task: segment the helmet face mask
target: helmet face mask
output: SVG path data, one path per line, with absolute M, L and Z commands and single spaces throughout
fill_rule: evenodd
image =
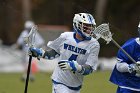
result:
M 89 40 L 91 39 L 91 36 L 93 32 L 95 29 L 96 25 L 95 20 L 91 14 L 85 13 L 78 13 L 80 14 L 75 14 L 75 16 L 73 20 L 74 31 L 75 30 L 79 35 L 80 33 L 80 37 L 81 35 L 84 39 Z
M 85 36 L 90 37 L 95 29 L 95 25 L 91 24 L 89 24 L 81 23 L 80 29 L 81 27 L 80 31 L 81 30 Z

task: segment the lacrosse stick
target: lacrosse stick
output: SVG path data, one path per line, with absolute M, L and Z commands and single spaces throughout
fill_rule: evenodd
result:
M 27 44 L 29 48 L 34 47 L 35 40 L 35 36 L 37 32 L 37 26 L 33 26 L 30 31 L 27 37 L 24 37 L 24 41 L 26 45 Z M 27 75 L 26 80 L 24 93 L 27 93 L 28 88 L 28 84 L 30 72 L 31 66 L 32 57 L 33 56 L 29 55 L 29 62 L 27 71 Z
M 105 40 L 107 43 L 107 44 L 111 41 L 121 50 L 122 50 L 123 53 L 133 62 L 137 64 L 137 62 L 124 50 L 112 37 L 112 35 L 109 28 L 109 24 L 105 23 L 100 25 L 93 31 L 93 36 L 97 39 L 101 38 Z

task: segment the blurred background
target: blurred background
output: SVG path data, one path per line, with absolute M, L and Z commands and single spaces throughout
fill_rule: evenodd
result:
M 53 40 L 59 36 L 63 32 L 72 30 L 73 18 L 75 13 L 83 12 L 87 12 L 92 14 L 96 20 L 97 26 L 100 24 L 105 22 L 110 24 L 110 28 L 114 38 L 121 46 L 127 39 L 138 36 L 137 27 L 140 20 L 140 0 L 0 0 L 0 85 L 1 83 L 0 89 L 0 93 L 18 93 L 24 91 L 24 83 L 21 83 L 19 79 L 22 71 L 23 73 L 23 68 L 20 63 L 22 60 L 22 51 L 19 49 L 13 49 L 12 46 L 16 43 L 18 38 L 20 34 L 23 30 L 25 21 L 31 20 L 38 26 L 40 35 L 42 36 L 45 41 L 46 45 L 48 41 Z M 101 47 L 99 55 L 99 73 L 98 71 L 92 76 L 88 76 L 90 79 L 87 78 L 85 82 L 85 86 L 81 93 L 94 93 L 89 90 L 94 89 L 95 93 L 102 93 L 99 86 L 103 89 L 104 93 L 114 93 L 115 87 L 108 81 L 111 71 L 113 67 L 117 60 L 115 59 L 118 49 L 113 43 L 106 44 L 104 41 L 99 39 Z M 42 62 L 36 62 L 40 73 L 37 73 L 35 84 L 31 83 L 31 88 L 29 93 L 39 93 L 40 91 L 43 93 L 51 93 L 51 86 L 50 88 L 51 81 L 49 77 L 55 66 L 55 62 L 57 59 L 50 61 L 41 59 Z M 102 80 L 106 83 L 102 87 L 99 81 L 100 81 Z M 14 86 L 10 86 L 10 82 L 12 84 L 16 82 L 18 84 Z M 49 85 L 40 85 L 45 83 Z M 41 88 L 37 90 L 36 91 L 36 87 Z M 7 81 L 11 78 L 11 82 Z M 93 83 L 89 81 L 93 79 Z M 18 71 L 20 73 L 14 73 Z M 107 78 L 101 78 L 105 76 Z M 16 87 L 19 86 L 18 90 Z M 44 74 L 40 74 L 43 72 Z M 48 87 L 48 89 L 45 88 Z M 95 79 L 100 79 L 98 80 Z

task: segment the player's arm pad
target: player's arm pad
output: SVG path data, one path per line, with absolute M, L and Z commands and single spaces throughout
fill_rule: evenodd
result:
M 53 59 L 61 55 L 59 54 L 54 50 L 53 49 L 51 50 L 46 50 L 44 54 L 43 58 L 52 60 Z
M 118 62 L 116 65 L 117 70 L 120 72 L 128 72 L 134 74 L 136 74 L 136 72 L 139 72 L 139 66 L 137 64 L 133 63 L 132 64 L 128 64 L 124 62 Z
M 91 66 L 89 65 L 85 65 L 87 64 L 83 65 L 82 66 L 82 70 L 78 73 L 81 73 L 83 75 L 88 75 L 93 72 L 93 70 Z
M 127 63 L 123 62 L 117 62 L 116 67 L 119 72 L 130 72 L 128 71 L 128 67 L 129 65 Z

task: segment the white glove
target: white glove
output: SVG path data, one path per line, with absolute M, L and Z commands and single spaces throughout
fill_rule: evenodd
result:
M 140 77 L 140 61 L 139 61 L 135 64 L 130 64 L 128 67 L 129 74 L 130 73 L 134 73 L 135 75 Z
M 82 66 L 77 63 L 77 61 L 70 61 L 66 60 L 62 60 L 58 62 L 59 67 L 63 70 L 69 70 L 74 72 L 78 71 L 78 72 L 82 70 Z
M 140 77 L 140 61 L 138 61 L 136 65 L 137 65 L 138 69 L 136 72 L 136 76 L 139 77 Z

